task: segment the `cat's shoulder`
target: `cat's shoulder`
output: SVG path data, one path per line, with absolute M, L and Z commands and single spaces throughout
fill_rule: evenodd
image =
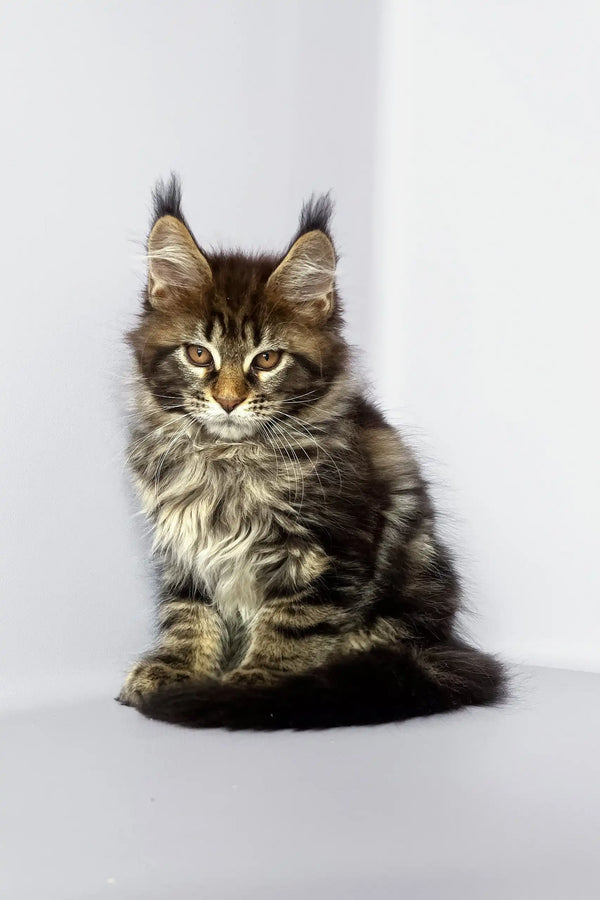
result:
M 385 416 L 373 401 L 363 396 L 357 396 L 353 403 L 350 416 L 356 432 L 356 437 L 359 445 L 368 458 L 374 470 L 386 478 L 418 472 L 418 465 L 412 452 L 398 431 L 386 420 Z

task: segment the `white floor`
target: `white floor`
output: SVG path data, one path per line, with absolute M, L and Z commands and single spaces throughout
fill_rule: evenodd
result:
M 11 713 L 0 718 L 0 897 L 4 900 L 85 900 L 104 897 L 167 900 L 239 898 L 311 898 L 384 898 L 472 900 L 595 900 L 600 897 L 600 675 L 531 668 L 518 673 L 513 703 L 501 710 L 474 710 L 396 725 L 315 733 L 262 735 L 188 731 L 148 721 L 105 696 L 85 703 Z

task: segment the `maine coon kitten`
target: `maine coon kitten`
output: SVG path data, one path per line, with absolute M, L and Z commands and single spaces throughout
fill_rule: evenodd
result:
M 154 526 L 156 554 L 162 570 L 158 645 L 132 668 L 118 698 L 148 716 L 190 726 L 266 729 L 301 729 L 382 722 L 497 701 L 503 693 L 503 676 L 498 661 L 464 644 L 453 630 L 460 594 L 450 558 L 436 536 L 432 508 L 414 456 L 363 391 L 352 372 L 335 282 L 336 256 L 329 231 L 329 199 L 311 200 L 303 209 L 298 232 L 282 256 L 209 253 L 199 247 L 182 214 L 177 180 L 155 191 L 155 218 L 148 242 L 148 285 L 138 326 L 129 336 L 136 363 L 136 420 L 129 451 L 130 465 L 146 512 Z

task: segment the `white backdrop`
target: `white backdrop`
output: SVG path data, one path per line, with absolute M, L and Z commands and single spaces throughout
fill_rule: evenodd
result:
M 449 511 L 449 534 L 462 559 L 472 604 L 479 614 L 470 627 L 482 641 L 513 658 L 556 665 L 600 669 L 600 427 L 598 419 L 600 304 L 598 245 L 600 234 L 600 7 L 595 0 L 522 0 L 518 3 L 471 0 L 406 0 L 386 3 L 383 20 L 378 148 L 377 242 L 382 251 L 377 288 L 377 336 L 384 342 L 378 372 L 387 403 L 429 459 L 443 509 Z
M 187 215 L 202 241 L 281 248 L 293 230 L 301 200 L 315 190 L 333 188 L 339 206 L 335 229 L 343 253 L 342 278 L 352 339 L 362 344 L 385 404 L 425 454 L 478 617 L 469 626 L 482 641 L 516 658 L 562 665 L 600 667 L 596 509 L 599 505 L 596 342 L 599 280 L 594 249 L 598 234 L 598 11 L 592 3 L 504 3 L 337 0 L 170 2 L 81 3 L 0 1 L 0 86 L 3 115 L 2 316 L 0 474 L 2 481 L 0 604 L 0 689 L 5 703 L 89 689 L 92 684 L 117 690 L 123 669 L 150 637 L 152 584 L 123 468 L 124 419 L 119 413 L 125 355 L 120 336 L 135 314 L 151 184 L 173 167 L 183 175 Z
M 313 190 L 333 189 L 338 201 L 336 231 L 345 256 L 343 277 L 353 333 L 361 333 L 371 277 L 371 217 L 376 79 L 377 4 L 312 0 L 220 0 L 216 2 L 12 2 L 0 0 L 0 82 L 2 117 L 2 353 L 0 359 L 2 388 L 0 557 L 0 688 L 4 701 L 25 702 L 47 694 L 87 690 L 92 683 L 117 691 L 126 666 L 150 638 L 153 588 L 123 469 L 124 420 L 119 414 L 123 363 L 122 331 L 133 323 L 141 281 L 139 258 L 147 229 L 151 186 L 174 168 L 183 176 L 185 208 L 201 241 L 283 249 L 295 230 L 301 203 Z

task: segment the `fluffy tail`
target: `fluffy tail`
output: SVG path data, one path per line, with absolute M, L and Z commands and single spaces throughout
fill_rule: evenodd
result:
M 456 641 L 421 649 L 381 647 L 340 658 L 330 664 L 303 674 L 288 675 L 272 685 L 230 684 L 218 682 L 188 682 L 145 696 L 139 708 L 148 717 L 186 726 L 199 728 L 220 727 L 236 730 L 320 729 L 340 726 L 373 724 L 400 720 L 452 710 L 469 705 L 490 705 L 502 701 L 505 693 L 505 680 L 501 664 L 494 658 Z

